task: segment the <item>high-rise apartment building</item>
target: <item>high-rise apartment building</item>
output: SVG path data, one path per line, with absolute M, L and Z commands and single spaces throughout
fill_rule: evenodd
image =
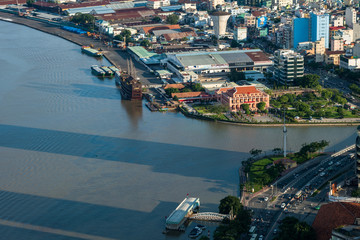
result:
M 309 40 L 309 18 L 295 18 L 293 21 L 293 41 L 292 48 L 296 49 L 298 45 L 299 42 L 308 42 Z
M 355 9 L 351 7 L 347 7 L 345 11 L 345 22 L 348 27 L 353 28 L 353 26 L 356 22 L 356 19 L 357 13 Z
M 321 63 L 324 62 L 325 58 L 325 50 L 326 52 L 325 43 L 325 39 L 323 38 L 319 39 L 321 40 L 315 41 L 315 62 Z
M 292 85 L 295 79 L 299 78 L 304 76 L 304 60 L 303 56 L 297 53 L 292 50 L 287 50 L 283 49 L 281 50 L 276 50 L 274 54 L 274 77 L 277 82 L 283 85 Z
M 239 41 L 246 41 L 247 37 L 247 27 L 245 27 L 235 26 L 234 29 L 234 40 Z
M 214 33 L 218 38 L 223 35 L 225 35 L 227 24 L 227 22 L 231 14 L 227 12 L 217 11 L 212 13 L 211 12 L 210 16 L 213 22 L 214 29 Z
M 315 42 L 316 41 L 321 40 L 319 39 L 324 38 L 325 42 L 325 48 L 329 48 L 329 15 L 327 14 L 323 14 L 311 12 L 310 18 L 311 24 L 310 23 L 311 31 L 311 41 Z

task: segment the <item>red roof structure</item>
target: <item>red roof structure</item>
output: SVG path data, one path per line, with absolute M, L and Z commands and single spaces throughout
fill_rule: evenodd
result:
M 166 30 L 171 29 L 169 30 L 176 29 L 180 29 L 180 25 L 176 24 L 174 25 L 169 25 L 153 26 L 143 27 L 143 30 L 145 34 L 152 33 L 153 31 L 160 30 Z
M 105 14 L 99 15 L 103 20 L 110 21 L 114 21 L 140 19 L 151 16 L 155 16 L 156 14 L 157 13 L 153 10 L 146 7 L 140 7 L 136 8 L 116 10 L 116 12 L 111 14 Z
M 165 85 L 164 89 L 174 88 L 177 89 L 182 89 L 186 87 L 182 84 L 180 83 L 178 84 L 169 84 Z
M 331 237 L 331 233 L 333 229 L 338 227 L 342 225 L 351 225 L 355 223 L 356 218 L 360 218 L 360 204 L 358 203 L 336 202 L 332 202 L 334 203 L 329 203 L 322 206 L 321 207 L 312 225 L 316 232 L 318 240 L 329 240 Z
M 343 26 L 338 26 L 336 27 L 332 27 L 328 28 L 331 30 L 329 31 L 334 31 L 344 29 L 346 28 Z
M 17 1 L 15 0 L 0 0 L 0 5 L 6 5 L 13 4 L 17 4 Z M 18 0 L 18 3 L 21 4 L 25 4 L 26 2 L 26 0 Z

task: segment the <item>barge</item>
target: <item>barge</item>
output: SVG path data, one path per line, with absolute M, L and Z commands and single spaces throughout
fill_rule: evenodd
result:
M 103 53 L 101 51 L 94 49 L 89 46 L 82 46 L 81 49 L 82 52 L 88 55 L 95 57 L 102 57 L 103 55 Z
M 93 74 L 100 77 L 104 77 L 106 73 L 105 72 L 105 71 L 100 68 L 100 67 L 96 65 L 92 65 L 91 68 Z
M 113 72 L 109 67 L 103 66 L 99 68 L 101 68 L 105 73 L 105 76 L 113 76 Z

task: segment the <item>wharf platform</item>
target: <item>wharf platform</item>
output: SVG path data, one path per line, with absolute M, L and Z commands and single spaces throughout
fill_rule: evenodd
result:
M 192 198 L 186 197 L 170 215 L 166 220 L 166 229 L 169 230 L 181 230 L 183 225 L 189 216 L 190 216 L 199 209 L 200 205 L 200 201 L 199 198 Z

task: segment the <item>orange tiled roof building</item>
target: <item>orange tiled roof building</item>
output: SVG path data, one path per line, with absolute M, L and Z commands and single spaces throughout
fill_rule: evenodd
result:
M 239 111 L 242 104 L 249 104 L 250 110 L 255 112 L 257 109 L 257 104 L 261 102 L 265 102 L 265 108 L 269 108 L 269 95 L 264 92 L 257 89 L 253 86 L 241 86 L 237 87 L 232 87 L 222 88 L 218 89 L 215 93 L 217 101 L 223 104 L 228 106 L 231 111 Z
M 332 230 L 341 226 L 346 225 L 350 225 L 354 224 L 357 218 L 360 218 L 360 203 L 337 202 L 333 202 L 321 206 L 321 207 L 312 225 L 317 235 L 317 240 L 327 240 L 331 238 Z

